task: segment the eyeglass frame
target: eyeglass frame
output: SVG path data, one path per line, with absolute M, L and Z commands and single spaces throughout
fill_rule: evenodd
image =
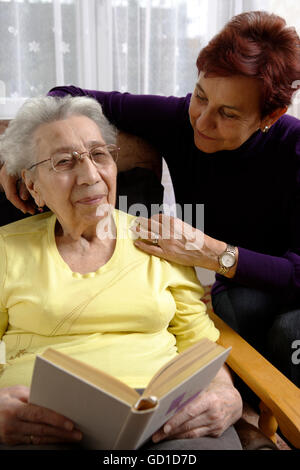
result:
M 102 149 L 106 149 L 109 147 L 114 147 L 114 150 L 119 151 L 120 149 L 117 145 L 113 144 L 108 144 L 104 145 L 99 145 L 88 151 L 80 152 L 74 151 L 70 152 L 73 158 L 75 153 L 78 156 L 74 158 L 78 161 L 82 160 L 82 155 L 88 155 L 89 158 L 92 163 L 97 167 L 97 165 L 94 161 L 91 152 L 96 149 L 101 147 Z M 64 170 L 60 171 L 56 169 L 55 168 L 53 164 L 52 155 L 51 157 L 40 162 L 34 164 L 28 168 L 27 167 L 27 171 L 31 170 L 35 167 L 39 165 L 48 161 L 51 161 L 51 165 L 53 170 L 57 173 L 62 173 L 70 171 L 72 171 L 75 167 L 69 170 Z M 112 160 L 116 163 L 118 159 L 118 152 L 115 160 L 112 156 Z M 109 149 L 108 152 L 110 153 Z

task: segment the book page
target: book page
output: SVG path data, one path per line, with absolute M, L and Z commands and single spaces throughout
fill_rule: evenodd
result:
M 216 351 L 216 354 L 220 354 L 224 349 L 220 346 L 206 338 L 204 338 L 195 345 L 181 353 L 175 358 L 163 366 L 154 376 L 149 383 L 144 393 L 144 395 L 157 393 L 161 383 L 168 382 L 172 377 L 177 376 L 180 371 L 184 369 L 187 371 L 187 377 L 189 374 L 188 369 L 191 364 L 194 370 L 197 370 L 197 366 L 196 362 L 199 361 L 199 368 L 205 360 L 205 355 L 212 351 Z M 179 378 L 178 383 L 181 382 Z
M 226 351 L 230 351 L 220 347 L 213 349 L 206 354 L 196 358 L 191 362 L 187 365 L 183 365 L 178 369 L 171 374 L 165 375 L 160 376 L 158 382 L 154 382 L 151 387 L 147 388 L 143 394 L 149 393 L 156 396 L 159 400 L 163 397 L 168 393 L 190 378 L 197 374 L 200 370 L 208 365 Z
M 93 367 L 83 362 L 73 358 L 51 348 L 49 348 L 40 356 L 85 380 L 107 392 L 121 399 L 131 405 L 134 405 L 140 396 L 138 392 L 131 388 L 121 381 L 100 370 Z

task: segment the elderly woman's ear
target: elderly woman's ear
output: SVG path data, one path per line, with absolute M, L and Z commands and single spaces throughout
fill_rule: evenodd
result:
M 21 174 L 22 178 L 28 190 L 35 202 L 37 206 L 41 208 L 45 205 L 45 202 L 42 197 L 40 193 L 39 186 L 36 178 L 33 177 L 32 173 L 25 169 L 24 168 L 21 172 Z

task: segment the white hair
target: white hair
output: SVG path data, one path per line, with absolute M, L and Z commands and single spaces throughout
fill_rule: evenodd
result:
M 22 106 L 15 117 L 10 123 L 3 135 L 0 136 L 0 159 L 6 166 L 7 173 L 11 175 L 21 176 L 21 171 L 36 163 L 37 158 L 33 134 L 40 125 L 66 119 L 71 116 L 78 115 L 86 116 L 96 123 L 100 130 L 103 138 L 107 144 L 115 144 L 117 132 L 116 127 L 112 126 L 104 115 L 100 104 L 94 99 L 90 97 L 75 97 L 67 96 L 62 98 L 58 97 L 47 96 L 28 99 Z

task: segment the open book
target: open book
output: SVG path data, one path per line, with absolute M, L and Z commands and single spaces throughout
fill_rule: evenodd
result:
M 136 391 L 117 379 L 95 368 L 55 350 L 50 348 L 36 358 L 29 399 L 31 403 L 49 408 L 67 417 L 73 421 L 83 434 L 82 446 L 92 449 L 136 449 L 140 447 L 167 421 L 183 406 L 198 395 L 210 383 L 224 363 L 230 351 L 207 339 L 202 339 L 195 345 L 181 353 L 165 365 L 157 372 L 141 395 Z

